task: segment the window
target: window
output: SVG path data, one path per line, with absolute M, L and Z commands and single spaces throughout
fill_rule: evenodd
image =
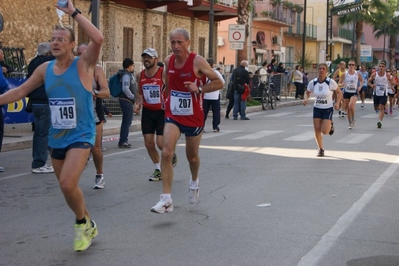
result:
M 128 58 L 133 59 L 133 28 L 129 28 L 125 27 L 123 29 L 123 58 Z
M 202 56 L 203 57 L 205 57 L 205 38 L 201 37 L 199 37 L 198 52 L 198 54 Z

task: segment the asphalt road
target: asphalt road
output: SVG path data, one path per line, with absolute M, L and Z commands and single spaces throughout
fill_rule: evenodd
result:
M 7 166 L 7 172 L 0 173 L 0 265 L 226 265 L 269 265 L 274 266 L 297 265 L 347 265 L 351 266 L 370 265 L 376 266 L 399 265 L 399 229 L 398 178 L 399 110 L 392 116 L 385 117 L 382 129 L 377 129 L 377 117 L 370 102 L 363 109 L 357 104 L 357 123 L 354 129 L 348 130 L 346 118 L 338 118 L 334 115 L 335 135 L 324 137 L 325 158 L 316 158 L 317 147 L 313 137 L 312 107 L 295 106 L 249 114 L 250 121 L 222 120 L 221 132 L 212 134 L 210 117 L 201 144 L 200 201 L 195 207 L 187 201 L 188 183 L 190 174 L 185 156 L 184 135 L 179 141 L 177 148 L 178 164 L 174 169 L 173 197 L 175 210 L 168 214 L 153 214 L 149 209 L 159 201 L 161 182 L 147 182 L 153 166 L 144 147 L 142 135 L 138 132 L 131 133 L 129 139 L 133 146 L 129 151 L 117 148 L 116 136 L 105 137 L 104 168 L 107 187 L 103 190 L 93 190 L 94 166 L 91 161 L 80 182 L 91 216 L 98 223 L 99 235 L 87 251 L 77 254 L 72 249 L 74 216 L 66 205 L 53 174 L 35 175 L 30 173 L 31 149 L 12 151 L 2 154 L 2 165 Z

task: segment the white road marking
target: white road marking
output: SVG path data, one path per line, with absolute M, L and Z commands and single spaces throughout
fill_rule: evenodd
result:
M 233 139 L 240 140 L 253 140 L 262 138 L 268 136 L 276 134 L 283 132 L 284 131 L 260 131 L 255 133 L 254 133 L 235 138 Z
M 300 134 L 284 139 L 284 140 L 291 141 L 308 141 L 314 139 L 314 131 L 307 131 Z
M 206 133 L 203 133 L 202 138 L 203 139 L 208 139 L 222 136 L 233 133 L 240 132 L 239 130 L 220 130 L 220 132 L 215 132 L 215 133 L 211 131 L 206 131 Z
M 368 114 L 360 117 L 363 118 L 373 118 L 378 119 L 379 115 L 378 113 L 372 113 Z
M 399 146 L 399 136 L 396 137 L 386 144 L 388 146 Z
M 338 143 L 357 144 L 371 137 L 374 134 L 354 134 L 352 133 L 336 141 Z
M 321 239 L 300 261 L 297 265 L 300 266 L 313 266 L 317 264 L 327 253 L 335 244 L 340 236 L 353 222 L 362 211 L 367 204 L 369 204 L 374 197 L 381 189 L 381 188 L 393 174 L 397 171 L 399 162 L 399 156 L 387 169 L 369 188 L 362 196 L 358 201 L 354 203 L 350 209 L 342 216 L 340 218 L 336 223 Z
M 297 115 L 294 117 L 313 117 L 313 112 L 309 112 L 310 113 L 300 114 L 302 115 Z
M 293 112 L 281 112 L 272 114 L 269 115 L 265 115 L 265 117 L 280 117 L 289 115 L 294 114 L 296 113 Z

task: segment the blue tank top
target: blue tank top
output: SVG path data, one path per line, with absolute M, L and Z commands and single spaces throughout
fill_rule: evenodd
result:
M 70 67 L 62 75 L 55 75 L 53 70 L 55 61 L 50 62 L 46 70 L 45 87 L 49 100 L 49 104 L 51 111 L 51 125 L 49 131 L 49 135 L 48 146 L 52 148 L 65 148 L 74 143 L 79 142 L 88 142 L 94 145 L 95 137 L 95 125 L 94 121 L 92 93 L 85 89 L 81 82 L 78 74 L 77 63 L 79 58 L 75 58 Z

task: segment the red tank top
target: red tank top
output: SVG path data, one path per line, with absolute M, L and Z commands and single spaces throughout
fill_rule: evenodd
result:
M 169 94 L 165 103 L 165 117 L 170 118 L 185 126 L 192 127 L 202 127 L 204 124 L 204 115 L 202 102 L 203 100 L 203 94 L 190 93 L 184 85 L 183 81 L 190 81 L 196 83 L 197 86 L 202 85 L 201 78 L 196 76 L 193 70 L 193 64 L 196 53 L 190 53 L 184 65 L 181 69 L 176 69 L 174 66 L 175 54 L 170 57 L 168 68 L 168 77 L 169 87 L 168 85 Z
M 164 91 L 164 84 L 162 80 L 162 74 L 163 68 L 160 67 L 156 73 L 153 77 L 147 77 L 145 74 L 145 70 L 141 71 L 139 83 L 139 87 L 140 91 L 143 96 L 143 107 L 147 109 L 155 111 L 163 109 L 163 103 L 165 98 Z

